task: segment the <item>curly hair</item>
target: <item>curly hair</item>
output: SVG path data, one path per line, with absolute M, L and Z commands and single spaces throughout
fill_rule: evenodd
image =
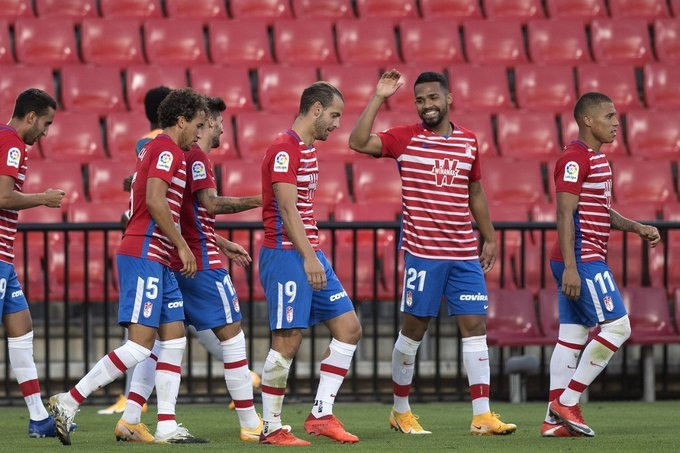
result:
M 179 117 L 183 117 L 188 121 L 193 120 L 198 113 L 202 111 L 207 113 L 207 106 L 205 97 L 189 87 L 171 91 L 160 104 L 158 109 L 159 117 L 159 126 L 163 129 L 174 126 L 178 123 Z

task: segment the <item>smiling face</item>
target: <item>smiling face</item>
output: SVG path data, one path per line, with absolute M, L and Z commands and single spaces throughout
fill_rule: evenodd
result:
M 435 130 L 445 125 L 448 131 L 449 113 L 449 107 L 452 102 L 452 97 L 450 93 L 446 92 L 439 82 L 424 82 L 415 86 L 415 103 L 418 115 L 428 129 Z
M 590 128 L 591 134 L 595 139 L 601 143 L 612 143 L 616 138 L 619 125 L 616 108 L 612 102 L 601 102 L 591 108 L 585 118 L 585 122 Z
M 339 97 L 334 95 L 333 103 L 324 109 L 321 106 L 321 114 L 314 120 L 314 139 L 323 141 L 327 140 L 329 134 L 340 126 L 340 120 L 344 107 L 344 101 Z

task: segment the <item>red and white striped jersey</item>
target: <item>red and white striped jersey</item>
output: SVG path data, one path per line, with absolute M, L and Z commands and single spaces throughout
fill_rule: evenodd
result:
M 554 169 L 554 180 L 557 193 L 562 192 L 573 194 L 579 196 L 578 207 L 574 214 L 575 234 L 575 255 L 577 262 L 605 261 L 610 230 L 610 211 L 612 195 L 612 171 L 604 153 L 596 153 L 581 141 L 574 141 L 566 146 Z M 554 246 L 551 255 L 552 260 L 563 261 L 558 241 Z
M 0 125 L 0 175 L 11 176 L 14 180 L 14 190 L 21 193 L 26 176 L 28 156 L 25 143 L 18 135 L 15 129 L 6 125 Z M 14 244 L 16 236 L 18 219 L 18 213 L 16 210 L 0 209 L 0 261 L 13 265 L 14 257 Z
M 440 136 L 425 128 L 420 124 L 394 127 L 378 134 L 382 142 L 382 157 L 392 158 L 397 161 L 402 183 L 402 203 L 403 207 L 401 248 L 416 256 L 442 260 L 478 260 L 478 243 L 472 227 L 472 218 L 469 208 L 469 184 L 482 178 L 476 137 L 471 131 L 452 124 L 451 136 Z

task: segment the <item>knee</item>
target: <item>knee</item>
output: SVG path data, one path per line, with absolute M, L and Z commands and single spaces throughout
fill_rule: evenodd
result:
M 625 316 L 614 321 L 601 325 L 601 334 L 599 334 L 618 347 L 619 347 L 631 336 L 631 328 L 628 316 Z

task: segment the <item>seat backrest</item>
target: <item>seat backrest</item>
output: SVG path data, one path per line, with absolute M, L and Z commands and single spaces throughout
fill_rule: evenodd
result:
M 448 70 L 452 93 L 455 93 L 453 104 L 455 110 L 488 112 L 495 113 L 514 108 L 511 99 L 507 73 L 504 65 L 489 65 L 481 66 L 466 64 L 450 66 Z
M 532 293 L 527 289 L 498 289 L 488 289 L 487 332 L 492 332 L 497 335 L 512 335 L 532 337 L 541 336 L 536 315 L 536 311 Z
M 336 21 L 336 37 L 338 56 L 341 63 L 350 64 L 375 64 L 385 66 L 393 65 L 400 62 L 393 25 L 391 21 L 385 19 L 361 20 L 344 19 Z
M 274 112 L 296 112 L 299 107 L 300 101 L 300 94 L 307 87 L 318 80 L 315 67 L 302 66 L 298 67 L 287 67 L 279 65 L 262 65 L 258 70 L 258 92 L 260 105 L 263 110 Z
M 516 0 L 512 1 L 502 0 L 484 0 L 484 8 L 486 17 L 490 19 L 518 19 L 524 22 L 528 22 L 532 20 L 539 20 L 545 18 L 541 0 Z
M 591 25 L 591 39 L 593 55 L 596 62 L 607 64 L 625 63 L 640 67 L 646 63 L 653 60 L 649 33 L 646 21 L 640 18 L 624 19 L 594 19 Z
M 525 160 L 517 161 L 500 158 L 482 160 L 482 180 L 488 199 L 494 203 L 522 203 L 525 207 L 525 211 L 532 204 L 546 201 L 543 185 L 543 180 L 539 161 L 533 160 Z M 517 179 L 518 174 L 523 176 Z
M 16 19 L 24 17 L 34 17 L 32 5 L 32 0 L 0 0 L 0 19 L 6 20 L 10 23 L 14 23 Z
M 654 19 L 670 17 L 670 14 L 666 0 L 608 0 L 609 11 L 612 18 L 641 18 L 646 20 L 651 23 Z
M 345 115 L 349 113 L 359 112 L 363 111 L 368 101 L 374 92 L 380 76 L 380 68 L 375 65 L 347 66 L 341 65 L 325 65 L 320 67 L 320 79 L 328 82 L 337 88 L 342 93 L 344 101 L 344 107 L 343 116 L 341 120 L 342 127 L 353 127 L 353 123 L 349 123 L 345 121 Z
M 497 120 L 498 135 L 497 139 L 500 156 L 523 159 L 530 158 L 540 159 L 546 161 L 553 156 L 556 156 L 559 149 L 555 116 L 551 113 L 545 112 L 506 111 L 498 113 Z
M 64 17 L 73 19 L 76 23 L 80 23 L 85 18 L 94 17 L 98 17 L 97 4 L 96 0 L 34 0 L 35 4 L 36 15 L 41 18 L 62 18 Z
M 200 93 L 210 96 L 216 96 L 222 98 L 227 105 L 228 109 L 226 113 L 228 115 L 237 113 L 243 111 L 251 111 L 255 110 L 248 69 L 241 67 L 223 67 L 212 65 L 202 65 L 200 66 L 192 66 L 189 70 L 189 76 L 192 87 Z
M 126 78 L 126 84 L 127 102 L 130 110 L 137 111 L 144 111 L 144 98 L 148 90 L 160 86 L 166 86 L 173 89 L 187 87 L 186 68 L 176 66 L 138 65 L 140 66 L 129 66 L 125 72 Z
M 71 161 L 81 164 L 93 159 L 105 158 L 102 136 L 98 115 L 91 112 L 60 112 L 57 116 L 55 122 L 50 126 L 48 136 L 40 140 L 40 146 L 46 159 L 50 161 Z
M 102 16 L 106 18 L 134 18 L 143 19 L 156 17 L 159 18 L 163 16 L 161 0 L 99 0 Z
M 140 21 L 133 19 L 88 18 L 83 21 L 81 28 L 81 49 L 84 62 L 100 65 L 113 65 L 126 66 L 132 64 L 145 64 L 141 35 Z
M 229 3 L 231 15 L 233 19 L 263 19 L 267 21 L 269 25 L 273 25 L 277 21 L 283 19 L 288 19 L 292 17 L 292 11 L 288 0 L 230 0 Z
M 145 50 L 148 61 L 153 64 L 168 65 L 187 65 L 208 63 L 207 53 L 203 30 L 203 25 L 199 20 L 167 19 L 147 19 L 143 24 Z
M 458 119 L 458 115 L 454 115 L 454 124 L 461 126 L 473 132 L 476 136 L 478 144 L 478 153 L 483 156 L 482 163 L 483 168 L 486 157 L 494 158 L 498 156 L 490 114 L 485 112 L 467 112 Z
M 667 160 L 643 160 L 630 158 L 628 159 L 620 159 L 613 163 L 613 191 L 614 199 L 618 202 L 646 202 L 659 208 L 665 203 L 675 198 L 671 163 Z
M 72 223 L 87 223 L 110 222 L 117 222 L 121 220 L 122 215 L 127 209 L 129 200 L 121 203 L 117 203 L 112 200 L 107 200 L 107 203 L 89 202 L 81 201 L 70 205 L 66 217 L 67 222 Z
M 227 18 L 227 12 L 224 0 L 202 0 L 198 2 L 194 0 L 165 0 L 165 10 L 168 18 L 191 19 L 195 19 L 207 21 Z
M 123 191 L 123 180 L 133 174 L 135 170 L 134 165 L 128 165 L 127 162 L 118 162 L 108 159 L 106 160 L 95 160 L 88 162 L 87 166 L 88 184 L 88 192 L 92 202 L 100 202 L 101 204 L 114 203 L 120 206 L 130 199 L 130 193 Z
M 294 14 L 297 19 L 317 19 L 322 18 L 334 20 L 341 19 L 350 19 L 354 17 L 353 9 L 351 0 L 292 0 L 291 4 Z
M 677 11 L 675 19 L 660 19 L 656 20 L 653 27 L 655 40 L 654 43 L 657 57 L 659 61 L 672 64 L 678 64 L 680 61 L 680 21 L 678 21 L 677 16 L 680 16 L 680 11 Z M 679 4 L 678 9 L 680 8 Z
M 515 88 L 518 107 L 522 109 L 537 111 L 545 111 L 559 113 L 573 106 L 577 100 L 572 66 L 552 64 L 548 66 L 529 64 L 515 65 Z
M 269 147 L 278 134 L 283 133 L 290 128 L 294 120 L 294 115 L 290 113 L 279 113 L 258 111 L 256 112 L 242 112 L 236 115 L 236 144 L 241 158 L 253 161 L 261 161 Z
M 550 19 L 546 20 L 530 21 L 527 26 L 529 56 L 534 63 L 549 64 L 575 64 L 586 63 L 591 61 L 587 40 L 587 35 L 582 19 Z
M 227 162 L 223 162 L 220 166 L 221 192 L 224 196 L 235 197 L 253 196 L 262 193 L 260 161 L 250 161 L 241 159 Z
M 274 46 L 277 63 L 283 64 L 297 64 L 315 66 L 322 64 L 334 64 L 338 62 L 335 47 L 333 32 L 333 23 L 327 19 L 314 19 L 314 27 L 301 27 L 301 21 L 294 19 L 277 21 L 273 26 Z
M 655 158 L 677 159 L 680 148 L 680 130 L 678 126 L 680 119 L 680 112 L 675 111 L 636 110 L 626 113 L 626 134 L 631 156 Z
M 677 89 L 680 84 L 680 72 L 676 66 L 664 63 L 648 63 L 644 68 L 644 90 L 646 102 L 649 108 L 665 110 L 680 110 L 680 94 Z
M 360 19 L 385 19 L 392 20 L 394 24 L 403 19 L 414 19 L 419 17 L 416 0 L 356 0 L 356 6 L 357 14 Z
M 61 18 L 40 19 L 36 18 L 20 18 L 15 23 L 15 49 L 18 62 L 33 65 L 50 66 L 54 68 L 58 68 L 66 64 L 79 63 L 74 24 L 71 19 Z
M 356 162 L 352 163 L 353 192 L 356 202 L 373 201 L 392 201 L 401 199 L 401 180 L 396 163 L 390 159 L 383 159 L 379 160 L 375 160 Z
M 113 112 L 107 115 L 105 122 L 107 151 L 110 157 L 118 161 L 131 162 L 130 173 L 131 175 L 134 168 L 134 162 L 136 158 L 135 151 L 135 147 L 138 140 L 149 132 L 149 122 L 144 113 L 139 111 Z
M 653 335 L 674 335 L 675 333 L 670 317 L 670 308 L 665 288 L 655 287 L 625 287 L 620 289 L 622 298 L 627 310 L 632 330 L 636 336 Z
M 73 112 L 93 112 L 102 116 L 113 111 L 122 111 L 126 109 L 121 80 L 121 73 L 117 67 L 91 66 L 78 65 L 64 67 L 61 72 L 61 96 L 64 109 Z
M 404 19 L 399 22 L 401 53 L 405 63 L 421 66 L 428 65 L 443 67 L 452 63 L 463 63 L 464 59 L 458 29 L 450 19 L 436 19 L 424 20 L 417 18 L 415 19 Z
M 479 0 L 419 0 L 422 17 L 425 19 L 458 19 L 462 20 L 483 18 Z
M 603 18 L 608 16 L 605 0 L 546 0 L 546 7 L 549 18 L 576 18 L 585 20 L 588 22 L 596 18 Z
M 334 220 L 341 222 L 351 222 L 388 221 L 395 221 L 401 216 L 401 204 L 398 199 L 393 202 L 381 201 L 365 201 L 360 203 L 344 202 L 337 203 L 334 210 Z
M 611 98 L 619 112 L 623 112 L 641 107 L 641 102 L 637 94 L 637 84 L 636 80 L 635 67 L 630 64 L 613 64 L 609 65 L 593 64 L 581 64 L 577 68 L 578 91 L 580 95 L 590 92 L 604 92 Z
M 23 193 L 40 193 L 50 188 L 64 190 L 66 194 L 62 201 L 62 211 L 65 212 L 70 204 L 80 200 L 84 200 L 84 187 L 81 163 L 74 160 L 65 160 L 61 161 L 47 160 L 42 161 L 35 161 L 30 163 L 23 188 Z
M 210 56 L 213 63 L 224 65 L 244 66 L 253 69 L 263 64 L 271 64 L 273 60 L 269 42 L 267 21 L 263 19 L 242 19 L 238 20 L 211 21 L 208 26 Z
M 464 23 L 464 42 L 467 58 L 470 63 L 487 64 L 496 64 L 510 66 L 527 61 L 522 34 L 521 24 L 519 20 L 508 19 L 504 20 L 469 20 Z
M 557 289 L 553 287 L 549 288 L 543 288 L 539 290 L 538 301 L 539 320 L 541 328 L 541 330 L 546 337 L 552 338 L 557 342 L 559 330 L 559 309 Z
M 47 66 L 23 66 L 9 65 L 7 66 L 2 66 L 0 81 L 0 105 L 7 106 L 12 110 L 17 96 L 22 92 L 30 88 L 37 88 L 45 91 L 56 99 L 56 92 L 53 80 L 52 70 Z M 3 122 L 9 117 L 3 116 Z
M 4 19 L 0 19 L 0 64 L 13 64 L 14 62 L 12 46 L 9 33 L 8 22 Z

